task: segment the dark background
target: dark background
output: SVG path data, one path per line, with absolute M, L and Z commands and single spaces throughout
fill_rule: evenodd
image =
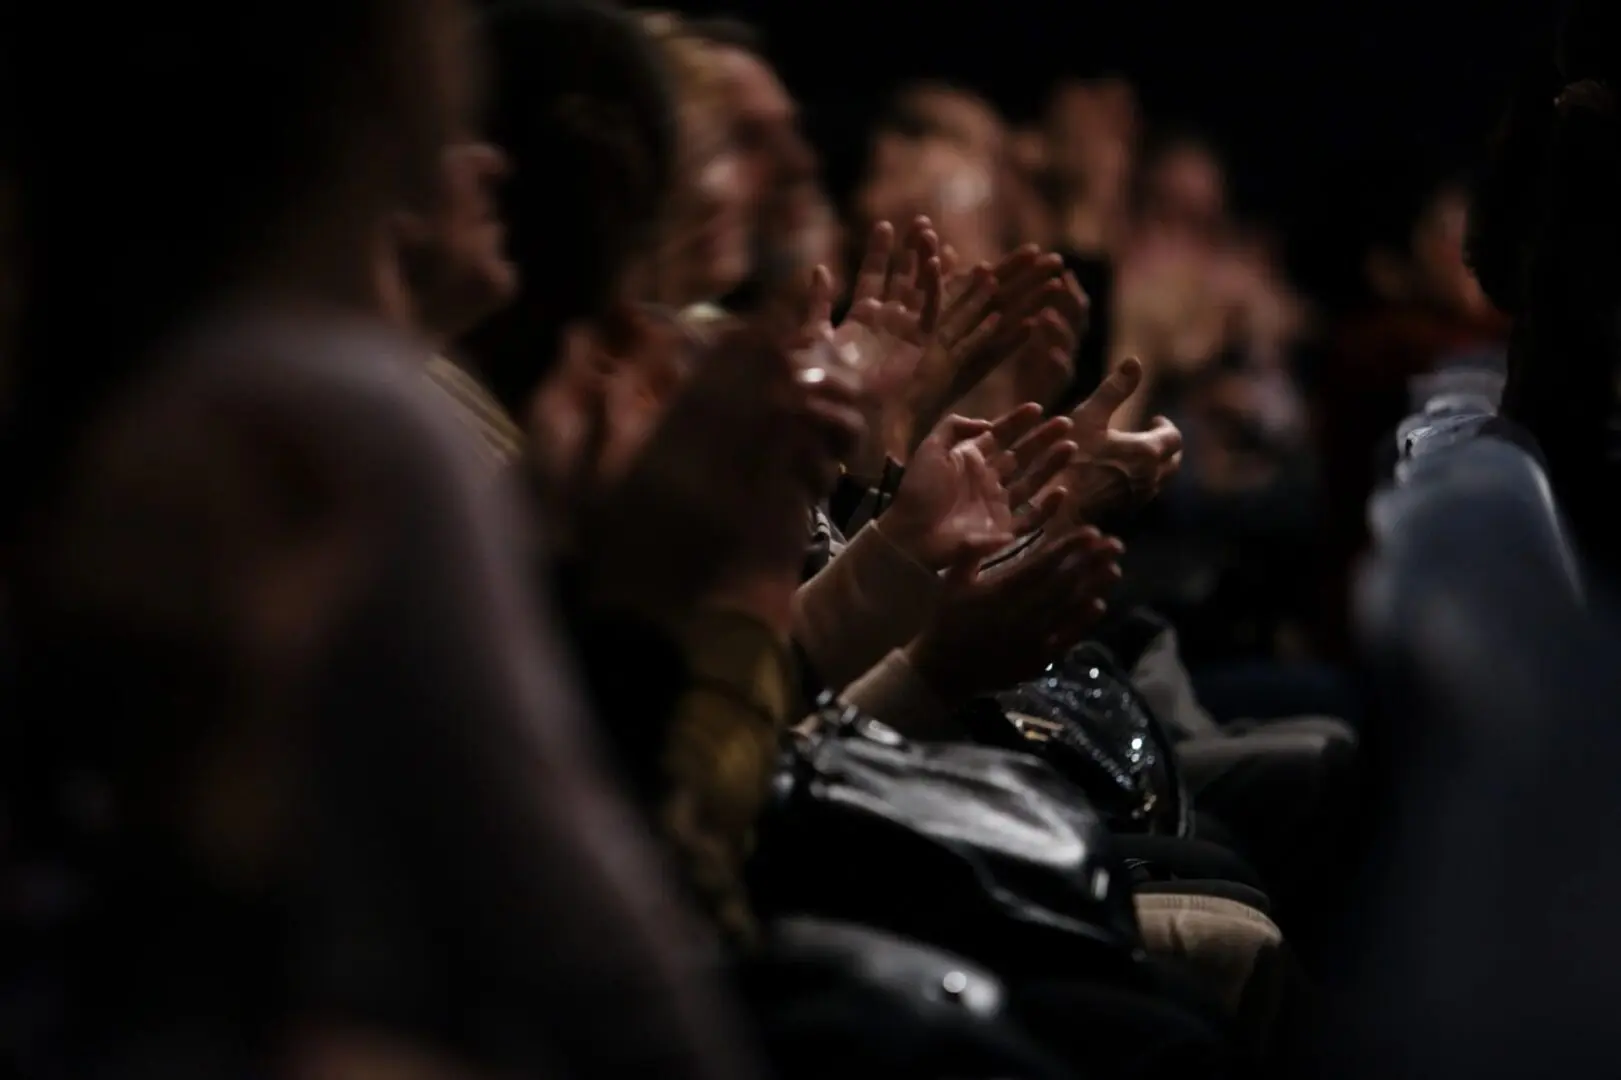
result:
M 1240 212 L 1281 229 L 1295 270 L 1320 293 L 1337 290 L 1353 267 L 1359 206 L 1403 170 L 1471 167 L 1516 75 L 1534 48 L 1545 51 L 1559 5 L 1555 0 L 1330 0 L 1291 4 L 1197 2 L 1193 0 L 958 0 L 879 0 L 812 3 L 805 0 L 692 0 L 682 10 L 743 16 L 766 32 L 769 51 L 805 108 L 808 129 L 824 155 L 835 192 L 844 193 L 859 169 L 867 127 L 898 80 L 923 76 L 948 78 L 986 94 L 1015 121 L 1031 119 L 1058 75 L 1122 74 L 1136 82 L 1151 122 L 1209 135 L 1229 158 Z

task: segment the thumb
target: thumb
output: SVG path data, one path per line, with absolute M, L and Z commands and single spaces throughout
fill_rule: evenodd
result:
M 965 441 L 979 437 L 991 431 L 993 427 L 989 422 L 957 415 L 952 415 L 945 418 L 935 430 L 942 435 L 949 448 Z
M 1155 416 L 1144 431 L 1145 439 L 1161 460 L 1168 460 L 1180 452 L 1183 446 L 1183 437 L 1175 423 L 1165 416 Z
M 830 270 L 824 265 L 817 265 L 812 272 L 810 285 L 807 323 L 812 329 L 831 324 L 833 300 L 833 279 Z
M 1145 371 L 1139 359 L 1130 356 L 1120 364 L 1075 411 L 1074 418 L 1077 424 L 1088 424 L 1094 427 L 1105 425 L 1128 399 L 1140 388 Z

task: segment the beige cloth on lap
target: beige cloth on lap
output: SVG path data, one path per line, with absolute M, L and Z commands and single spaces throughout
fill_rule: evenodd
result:
M 1280 970 L 1276 962 L 1283 944 L 1283 933 L 1265 913 L 1230 899 L 1196 895 L 1147 893 L 1134 898 L 1144 942 L 1151 954 L 1177 959 L 1189 967 L 1241 1023 L 1245 1036 L 1258 1046 L 1268 1041 L 1282 990 Z

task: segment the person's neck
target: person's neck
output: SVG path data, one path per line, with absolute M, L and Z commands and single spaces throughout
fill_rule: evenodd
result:
M 1059 198 L 1056 215 L 1062 242 L 1072 249 L 1083 251 L 1109 251 L 1119 238 L 1123 206 L 1122 200 L 1106 192 L 1076 189 Z
M 337 213 L 302 217 L 293 226 L 280 231 L 290 239 L 263 258 L 227 294 L 228 305 L 324 312 L 376 318 L 400 327 L 413 326 L 414 313 L 383 218 Z

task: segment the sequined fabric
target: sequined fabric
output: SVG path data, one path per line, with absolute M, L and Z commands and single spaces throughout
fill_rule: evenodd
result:
M 1103 655 L 1083 646 L 1038 678 L 998 697 L 998 703 L 1039 751 L 1078 783 L 1116 828 L 1146 832 L 1178 832 L 1181 801 L 1169 756 L 1170 751 L 1145 703 Z

